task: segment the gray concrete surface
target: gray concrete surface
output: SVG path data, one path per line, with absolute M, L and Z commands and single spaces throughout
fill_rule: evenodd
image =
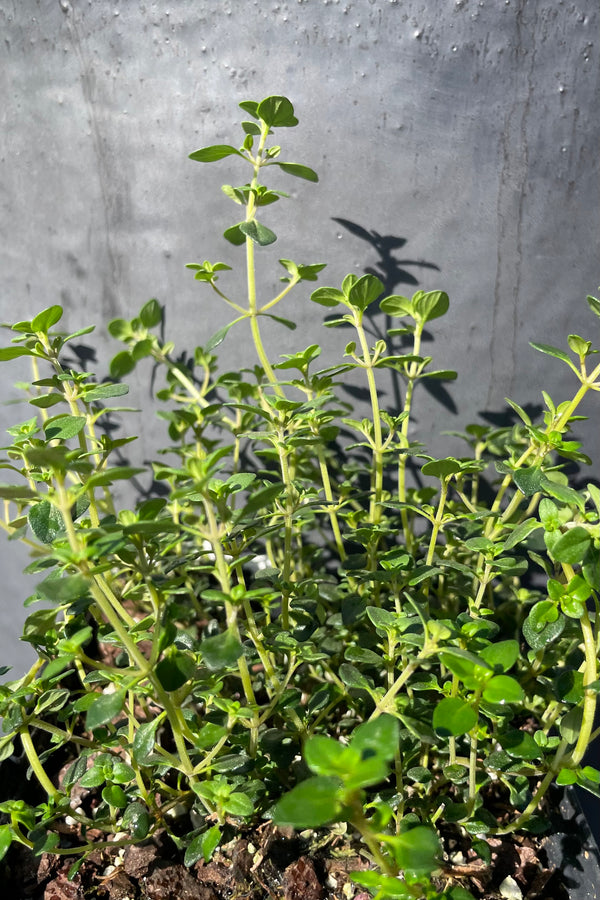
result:
M 500 412 L 506 394 L 522 404 L 539 402 L 542 386 L 558 401 L 570 396 L 568 369 L 528 348 L 529 339 L 564 345 L 569 331 L 598 339 L 598 328 L 583 299 L 600 284 L 598 238 L 600 221 L 598 15 L 597 0 L 244 0 L 130 0 L 0 0 L 0 205 L 0 320 L 26 317 L 55 302 L 65 305 L 68 328 L 96 322 L 97 371 L 103 376 L 115 344 L 105 338 L 105 324 L 116 315 L 132 315 L 152 295 L 167 305 L 168 332 L 181 350 L 203 342 L 228 316 L 184 268 L 184 263 L 218 258 L 241 267 L 241 254 L 219 237 L 236 213 L 218 188 L 246 174 L 231 159 L 209 167 L 187 160 L 188 153 L 207 144 L 238 141 L 238 101 L 282 93 L 292 98 L 301 127 L 279 133 L 287 157 L 319 171 L 319 186 L 276 175 L 272 185 L 291 192 L 291 200 L 268 209 L 264 221 L 280 234 L 277 244 L 260 251 L 261 281 L 266 292 L 278 280 L 278 257 L 330 264 L 319 283 L 336 285 L 347 271 L 380 270 L 397 293 L 442 287 L 451 295 L 451 313 L 437 324 L 432 352 L 442 368 L 458 367 L 461 378 L 449 388 L 454 411 L 423 393 L 415 435 L 442 452 L 438 431 L 471 422 L 483 411 Z M 16 641 L 24 616 L 22 600 L 29 590 L 19 574 L 27 555 L 1 544 L 2 598 L 0 605 L 0 663 L 25 667 L 28 649 Z M 309 289 L 300 288 L 280 311 L 300 321 L 298 332 L 273 331 L 280 352 L 323 339 L 331 356 L 345 335 L 320 329 L 324 310 L 308 302 Z M 150 413 L 137 419 L 140 454 L 148 453 L 159 427 Z M 228 358 L 250 362 L 246 339 L 233 332 L 221 349 Z M 134 399 L 147 405 L 149 369 L 130 378 Z M 13 363 L 4 365 L 2 399 L 11 399 L 10 383 L 25 374 Z M 0 428 L 28 416 L 27 407 L 2 406 Z M 582 426 L 591 455 L 600 460 L 598 427 Z M 234 272 L 226 284 L 242 283 Z

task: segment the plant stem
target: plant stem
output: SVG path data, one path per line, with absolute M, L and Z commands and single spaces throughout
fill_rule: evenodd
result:
M 23 725 L 18 730 L 24 750 L 33 771 L 41 786 L 52 799 L 57 800 L 61 797 L 61 793 L 53 784 L 50 780 L 40 760 L 27 725 Z

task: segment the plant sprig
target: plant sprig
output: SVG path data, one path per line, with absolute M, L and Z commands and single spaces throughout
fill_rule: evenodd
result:
M 0 760 L 22 748 L 41 794 L 37 805 L 17 797 L 1 803 L 0 856 L 15 842 L 80 860 L 118 834 L 120 846 L 168 832 L 190 864 L 210 859 L 221 840 L 264 816 L 303 829 L 345 821 L 376 870 L 356 872 L 353 879 L 377 897 L 468 899 L 466 888 L 446 882 L 443 835 L 450 826 L 473 836 L 473 853 L 485 853 L 480 836 L 543 827 L 543 800 L 551 784 L 577 784 L 599 795 L 600 771 L 585 763 L 597 706 L 600 491 L 591 480 L 583 490 L 568 482 L 564 462 L 590 463 L 570 433 L 585 395 L 600 388 L 600 372 L 590 340 L 570 334 L 569 352 L 536 342 L 532 347 L 567 364 L 575 385 L 571 398 L 556 403 L 545 391 L 543 421 L 535 424 L 516 400 L 507 401 L 517 421 L 511 427 L 467 426 L 465 456 L 435 458 L 409 436 L 422 379 L 454 380 L 456 372 L 436 369 L 422 350 L 424 327 L 449 311 L 449 297 L 441 290 L 386 296 L 376 276 L 349 274 L 339 287 L 317 287 L 309 299 L 335 313 L 325 324 L 354 329 L 337 364 L 318 369 L 318 343 L 285 355 L 267 352 L 261 330 L 262 317 L 294 327 L 271 310 L 320 276 L 324 264 L 301 264 L 282 257 L 284 287 L 260 297 L 256 274 L 261 248 L 277 239 L 262 214 L 288 195 L 261 182 L 274 171 L 316 183 L 318 175 L 307 165 L 282 161 L 272 133 L 298 124 L 291 101 L 278 96 L 243 103 L 242 144 L 217 144 L 191 153 L 192 160 L 246 165 L 247 181 L 222 190 L 244 212 L 224 233 L 231 246 L 245 248 L 246 296 L 231 296 L 221 282 L 234 264 L 205 261 L 187 266 L 236 317 L 186 357 L 162 337 L 163 309 L 152 299 L 133 318 L 110 321 L 109 332 L 125 346 L 111 360 L 111 381 L 98 381 L 64 363 L 68 343 L 91 330 L 61 332 L 62 307 L 54 305 L 10 327 L 12 342 L 0 351 L 0 362 L 29 356 L 33 380 L 23 388 L 28 417 L 11 427 L 1 463 L 11 481 L 0 486 L 6 533 L 32 549 L 29 571 L 40 577 L 22 635 L 38 655 L 28 673 L 0 687 L 0 713 L 5 717 Z M 148 362 L 162 370 L 165 382 L 157 394 L 169 441 L 150 469 L 160 491 L 127 509 L 119 508 L 118 484 L 143 472 L 118 458 L 135 434 L 113 437 L 107 415 L 132 416 L 131 409 L 110 405 L 128 392 L 121 378 Z M 219 371 L 215 352 L 232 328 L 246 325 L 257 356 L 253 369 Z M 381 369 L 392 369 L 405 386 L 402 409 L 386 410 L 378 383 Z M 363 379 L 369 397 L 368 412 L 358 419 L 342 393 L 348 375 Z M 385 338 L 371 345 L 364 318 L 381 312 L 392 322 Z M 62 841 L 68 821 L 107 839 Z M 59 779 L 54 760 L 67 757 L 71 764 Z M 600 317 L 600 301 L 588 296 L 590 311 Z M 501 811 L 493 805 L 499 790 L 506 801 Z

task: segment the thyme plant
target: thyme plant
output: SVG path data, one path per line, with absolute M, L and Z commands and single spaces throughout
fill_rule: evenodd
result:
M 599 795 L 600 772 L 583 761 L 592 739 L 598 692 L 598 594 L 600 590 L 600 489 L 592 480 L 581 490 L 564 473 L 565 462 L 590 463 L 570 433 L 585 394 L 600 389 L 600 366 L 590 340 L 570 334 L 567 351 L 536 342 L 532 347 L 568 367 L 572 392 L 555 402 L 545 391 L 543 420 L 534 423 L 518 402 L 508 400 L 517 423 L 507 428 L 478 424 L 465 428 L 463 457 L 433 458 L 408 432 L 422 379 L 452 379 L 456 373 L 436 370 L 421 348 L 424 329 L 448 311 L 449 297 L 442 290 L 386 297 L 376 276 L 349 274 L 339 287 L 317 287 L 309 300 L 333 312 L 324 324 L 354 330 L 337 363 L 320 368 L 318 343 L 281 356 L 264 346 L 264 318 L 295 327 L 273 311 L 294 291 L 296 304 L 308 302 L 304 282 L 315 282 L 324 266 L 281 259 L 282 287 L 263 297 L 256 288 L 261 248 L 277 240 L 262 216 L 286 194 L 262 182 L 275 172 L 317 183 L 313 169 L 283 160 L 273 132 L 298 125 L 290 100 L 276 96 L 243 104 L 242 144 L 208 146 L 190 155 L 201 164 L 226 160 L 248 180 L 222 188 L 240 211 L 224 238 L 245 253 L 247 296 L 230 295 L 225 285 L 229 264 L 205 261 L 188 266 L 203 289 L 234 311 L 234 319 L 183 362 L 162 335 L 163 309 L 151 299 L 132 320 L 114 319 L 108 329 L 124 346 L 111 362 L 111 380 L 100 381 L 65 362 L 70 342 L 93 329 L 65 333 L 57 304 L 8 327 L 13 339 L 0 352 L 2 362 L 27 356 L 32 368 L 25 419 L 12 426 L 0 464 L 11 476 L 0 488 L 6 534 L 31 548 L 30 572 L 39 576 L 22 637 L 38 654 L 28 673 L 0 687 L 1 759 L 24 753 L 34 791 L 1 803 L 0 855 L 14 842 L 73 859 L 72 873 L 92 850 L 144 841 L 166 831 L 191 865 L 262 819 L 311 830 L 342 822 L 375 867 L 353 875 L 377 897 L 468 899 L 466 888 L 447 879 L 444 837 L 449 827 L 471 836 L 474 852 L 489 860 L 488 836 L 544 827 L 543 801 L 552 782 L 579 785 Z M 129 371 L 148 361 L 164 374 L 158 396 L 169 439 L 150 471 L 160 489 L 128 510 L 117 506 L 118 486 L 144 470 L 118 462 L 133 433 L 115 437 L 102 424 L 116 413 L 135 424 L 135 415 L 119 406 Z M 214 352 L 232 327 L 248 330 L 257 356 L 253 368 L 221 372 Z M 341 389 L 349 375 L 363 379 L 370 402 L 370 414 L 355 419 Z M 402 409 L 385 410 L 377 381 L 386 368 L 404 383 Z M 379 308 L 392 323 L 387 340 L 370 341 L 367 316 Z M 588 296 L 590 311 L 600 317 L 600 301 Z

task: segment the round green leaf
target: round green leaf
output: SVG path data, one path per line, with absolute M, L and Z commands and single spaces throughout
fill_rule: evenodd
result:
M 392 852 L 398 868 L 404 872 L 419 875 L 428 875 L 438 868 L 442 850 L 439 838 L 433 829 L 425 826 L 418 826 L 396 835 L 386 835 L 382 838 L 390 848 Z
M 493 670 L 503 672 L 507 672 L 515 663 L 520 655 L 520 650 L 518 641 L 511 639 L 488 645 L 480 651 L 480 655 Z
M 223 804 L 225 811 L 234 816 L 243 817 L 251 816 L 254 811 L 254 805 L 251 799 L 246 795 L 240 792 L 232 792 Z
M 411 316 L 413 311 L 412 301 L 405 297 L 400 295 L 391 295 L 384 298 L 379 304 L 381 311 L 390 316 L 395 317 L 400 317 Z
M 139 316 L 142 323 L 146 328 L 150 328 L 159 324 L 162 320 L 162 309 L 159 303 L 156 299 L 151 299 L 141 309 Z
M 477 724 L 477 714 L 472 706 L 459 698 L 445 698 L 438 703 L 433 713 L 433 728 L 442 737 L 459 736 L 468 732 Z
M 274 808 L 272 814 L 274 823 L 281 826 L 291 826 L 297 828 L 315 828 L 337 820 L 341 807 L 340 795 L 341 783 L 340 778 L 323 776 L 316 776 L 301 783 L 281 798 Z
M 320 287 L 311 293 L 311 300 L 321 305 L 328 307 L 333 307 L 337 305 L 345 299 L 344 294 L 338 289 L 331 287 Z
M 293 127 L 298 124 L 298 120 L 294 114 L 294 109 L 292 103 L 284 96 L 275 95 L 266 98 L 257 106 L 257 113 L 260 119 L 269 127 Z
M 552 549 L 552 555 L 556 561 L 572 565 L 581 563 L 592 540 L 589 531 L 581 526 L 575 526 L 560 537 Z
M 170 650 L 166 656 L 156 665 L 156 674 L 163 688 L 168 692 L 175 691 L 188 681 L 193 675 L 196 669 L 196 663 L 194 658 L 190 654 L 180 651 L 176 651 Z
M 147 835 L 150 829 L 151 821 L 148 811 L 142 803 L 134 802 L 128 805 L 123 815 L 122 822 L 123 827 L 129 830 L 132 836 L 137 840 L 143 840 Z
M 524 699 L 524 693 L 519 683 L 512 677 L 505 675 L 499 675 L 491 678 L 487 683 L 483 691 L 483 697 L 487 702 L 503 704 L 508 703 L 521 703 Z
M 366 752 L 371 752 L 386 760 L 393 760 L 399 745 L 399 724 L 397 719 L 390 715 L 384 714 L 376 718 L 364 723 L 357 727 L 351 736 L 350 747 L 364 756 Z
M 443 291 L 436 291 L 426 292 L 420 291 L 415 293 L 412 299 L 412 304 L 415 316 L 426 322 L 438 317 L 444 316 L 449 307 L 449 299 L 447 293 Z
M 116 354 L 111 361 L 109 368 L 111 377 L 116 378 L 120 378 L 130 373 L 135 367 L 135 362 L 132 355 L 129 351 L 124 350 Z
M 217 670 L 234 666 L 239 658 L 243 653 L 243 649 L 241 644 L 231 633 L 227 631 L 220 634 L 206 639 L 202 641 L 200 647 L 203 659 L 209 669 Z
M 276 234 L 271 230 L 257 221 L 253 219 L 247 222 L 244 222 L 239 225 L 239 229 L 242 234 L 249 238 L 260 246 L 266 246 L 275 242 L 277 238 Z
M 521 730 L 513 729 L 499 736 L 499 743 L 509 756 L 521 759 L 539 759 L 542 755 L 542 751 L 530 733 Z
M 459 461 L 453 458 L 447 458 L 438 460 L 431 460 L 425 463 L 421 468 L 422 474 L 444 479 L 461 471 L 461 466 Z
M 106 786 L 102 791 L 102 799 L 112 807 L 123 808 L 128 804 L 127 797 L 123 789 L 116 785 L 112 784 Z

